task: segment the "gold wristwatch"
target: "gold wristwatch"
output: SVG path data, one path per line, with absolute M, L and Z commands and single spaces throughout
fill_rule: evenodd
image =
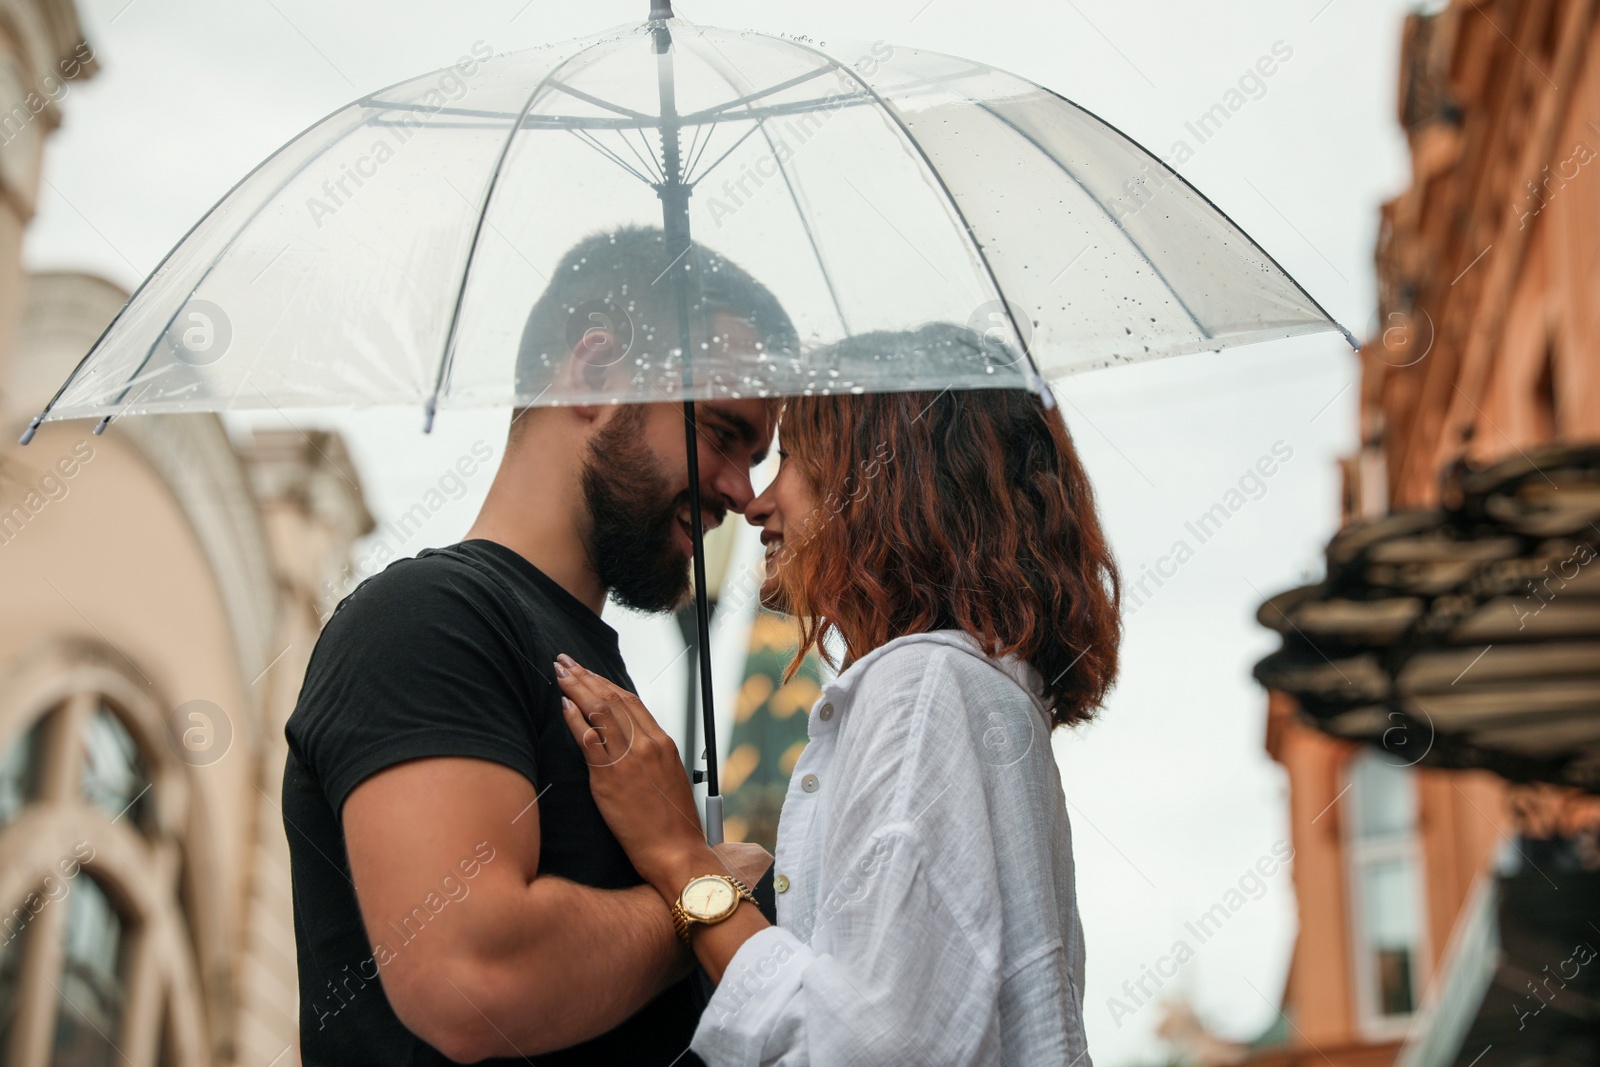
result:
M 679 937 L 685 944 L 689 944 L 691 924 L 696 923 L 711 925 L 724 921 L 736 911 L 742 898 L 755 904 L 753 893 L 743 882 L 729 876 L 717 874 L 697 876 L 687 884 L 671 907 L 672 918 Z

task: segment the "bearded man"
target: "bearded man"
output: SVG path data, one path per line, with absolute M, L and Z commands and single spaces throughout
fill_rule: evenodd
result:
M 308 1067 L 476 1062 L 658 1065 L 697 1063 L 687 1049 L 705 1002 L 668 911 L 635 871 L 593 803 L 585 760 L 564 721 L 552 663 L 563 652 L 632 690 L 614 631 L 600 616 L 607 597 L 648 613 L 674 610 L 690 593 L 691 534 L 684 412 L 669 390 L 681 374 L 676 269 L 694 272 L 686 285 L 696 366 L 714 378 L 795 348 L 795 329 L 773 295 L 738 266 L 700 248 L 670 264 L 660 230 L 636 228 L 590 237 L 569 251 L 526 320 L 518 358 L 518 394 L 527 405 L 514 413 L 504 458 L 480 513 L 462 542 L 395 562 L 360 585 L 337 608 L 318 641 L 290 721 L 282 807 L 290 848 L 300 990 L 301 1058 Z M 753 500 L 750 471 L 771 445 L 775 407 L 765 400 L 729 398 L 697 402 L 700 490 L 708 528 Z M 642 382 L 661 392 L 663 403 L 628 405 L 602 402 L 622 391 L 638 396 Z M 730 869 L 749 879 L 749 855 L 728 850 Z

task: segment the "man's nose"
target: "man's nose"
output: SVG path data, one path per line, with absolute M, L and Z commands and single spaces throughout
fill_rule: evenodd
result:
M 708 472 L 711 476 L 710 484 L 703 486 L 703 491 L 721 500 L 727 510 L 743 514 L 755 497 L 748 464 L 718 458 L 714 470 Z

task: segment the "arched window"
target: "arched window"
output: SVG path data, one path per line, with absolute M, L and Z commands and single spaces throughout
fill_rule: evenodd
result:
M 121 1055 L 112 1040 L 123 1028 L 123 1009 L 126 996 L 125 965 L 127 931 L 123 920 L 93 876 L 81 875 L 72 883 L 70 892 L 62 901 L 67 909 L 59 979 L 52 980 L 56 995 L 56 1016 L 50 1056 L 52 1064 L 114 1067 Z
M 1350 892 L 1356 1003 L 1361 1027 L 1375 1038 L 1401 1030 L 1416 1008 L 1421 990 L 1420 967 L 1423 925 L 1421 880 L 1416 838 L 1417 805 L 1415 779 L 1410 767 L 1398 765 L 1385 753 L 1365 749 L 1351 761 L 1345 806 L 1346 850 Z
M 76 667 L 21 708 L 0 703 L 0 1063 L 10 1067 L 111 1067 L 132 1062 L 191 1066 L 207 1062 L 202 1009 L 194 1000 L 194 956 L 179 902 L 181 835 L 178 819 L 188 792 L 184 769 L 165 745 L 159 711 L 136 684 L 99 665 Z
M 126 818 L 131 826 L 148 829 L 151 807 L 148 795 L 151 785 L 136 743 L 126 725 L 108 705 L 102 702 L 86 722 L 82 740 L 85 755 L 82 778 L 82 790 L 89 802 L 114 819 Z
M 14 820 L 28 803 L 38 798 L 40 772 L 43 762 L 39 750 L 43 740 L 45 723 L 42 719 L 33 723 L 24 735 L 12 743 L 0 756 L 0 828 Z

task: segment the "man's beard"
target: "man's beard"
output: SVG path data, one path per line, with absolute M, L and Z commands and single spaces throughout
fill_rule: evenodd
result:
M 679 514 L 687 508 L 688 492 L 673 494 L 669 480 L 641 439 L 645 413 L 639 408 L 621 409 L 592 439 L 581 479 L 592 524 L 589 548 L 593 568 L 614 599 L 628 608 L 653 613 L 673 611 L 684 603 L 691 591 L 690 558 L 677 548 L 674 535 L 679 526 Z

